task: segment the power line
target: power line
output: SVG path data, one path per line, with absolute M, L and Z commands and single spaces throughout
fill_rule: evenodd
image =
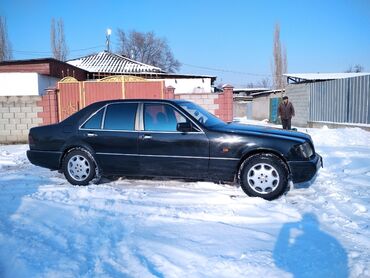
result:
M 182 65 L 183 65 L 195 68 L 210 70 L 215 71 L 227 73 L 231 73 L 244 75 L 259 76 L 273 76 L 270 74 L 262 74 L 246 72 L 236 71 L 223 69 L 217 68 L 207 67 L 203 66 L 191 65 L 193 64 L 182 63 Z
M 181 64 L 186 66 L 195 68 L 208 70 L 226 73 L 230 73 L 242 75 L 254 76 L 267 77 L 265 76 L 271 77 L 274 75 L 270 74 L 265 74 L 246 72 L 238 71 L 223 69 L 204 66 L 194 65 L 193 64 L 181 63 Z M 52 55 L 52 51 L 38 51 L 18 50 L 12 50 L 13 52 L 25 55 L 33 56 L 42 55 Z M 105 45 L 96 45 L 98 46 L 94 46 L 85 48 L 69 50 L 69 52 L 76 52 L 90 50 L 100 48 L 105 48 Z M 119 44 L 115 42 L 111 43 L 119 47 Z
M 52 52 L 50 51 L 36 51 L 18 50 L 12 50 L 13 52 L 21 54 L 27 54 L 31 55 L 36 54 L 34 55 L 41 54 L 52 54 Z M 104 45 L 100 45 L 96 46 L 85 48 L 69 50 L 69 52 L 73 52 L 84 51 L 94 49 L 105 47 Z

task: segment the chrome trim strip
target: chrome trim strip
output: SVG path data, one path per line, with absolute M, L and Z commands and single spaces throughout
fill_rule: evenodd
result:
M 109 132 L 129 133 L 127 132 L 135 133 L 139 133 L 139 132 L 143 133 L 145 131 L 139 130 L 119 130 L 101 129 L 86 129 L 82 128 L 80 130 L 86 131 L 90 131 Z M 165 134 L 183 134 L 182 132 L 176 131 L 148 131 L 144 133 L 153 134 L 154 133 Z M 200 132 L 188 132 L 185 134 L 195 134 L 204 135 L 204 133 Z
M 233 158 L 215 157 L 210 157 L 192 156 L 185 156 L 167 155 L 156 155 L 138 154 L 133 154 L 115 153 L 98 152 L 95 154 L 100 155 L 104 155 L 123 156 L 129 156 L 148 157 L 154 157 L 173 158 L 179 158 L 198 159 L 205 159 L 224 160 L 232 160 L 239 161 L 239 159 L 237 158 Z
M 136 130 L 141 131 L 145 130 L 144 129 L 143 118 L 143 104 L 142 102 L 138 104 L 138 115 L 136 116 L 138 121 L 138 126 Z
M 100 130 L 101 129 L 105 128 L 104 127 L 105 120 L 107 108 L 108 105 L 105 105 L 104 108 L 103 117 L 102 118 Z
M 140 131 L 132 130 L 116 130 L 100 129 L 86 129 L 82 128 L 79 130 L 88 131 L 94 131 L 105 132 L 103 131 L 110 132 L 131 132 L 136 133 Z
M 50 151 L 36 150 L 30 150 L 28 151 L 34 152 L 47 153 L 51 153 L 62 154 L 62 152 L 58 151 Z
M 238 161 L 241 159 L 235 158 L 231 158 L 217 157 L 210 157 L 210 159 L 219 160 L 231 160 Z

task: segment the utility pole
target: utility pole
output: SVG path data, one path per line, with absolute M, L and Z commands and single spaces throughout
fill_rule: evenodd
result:
M 110 52 L 110 36 L 112 32 L 112 31 L 109 27 L 106 31 L 106 40 L 107 52 Z

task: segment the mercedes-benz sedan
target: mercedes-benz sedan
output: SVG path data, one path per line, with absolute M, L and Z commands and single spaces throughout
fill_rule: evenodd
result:
M 102 176 L 153 177 L 180 178 L 230 182 L 237 181 L 248 196 L 256 196 L 271 200 L 276 198 L 286 191 L 290 179 L 295 183 L 311 181 L 322 164 L 322 158 L 316 153 L 310 136 L 303 133 L 266 127 L 225 123 L 199 106 L 191 102 L 182 100 L 111 100 L 91 104 L 58 124 L 37 127 L 30 129 L 28 158 L 33 164 L 62 172 L 70 183 L 76 185 L 86 185 Z

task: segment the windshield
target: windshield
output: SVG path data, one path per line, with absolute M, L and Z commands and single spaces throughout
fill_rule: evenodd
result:
M 201 123 L 205 126 L 209 127 L 221 124 L 225 124 L 225 123 L 214 115 L 208 112 L 208 111 L 201 107 L 191 102 L 180 102 L 179 105 L 189 113 Z

